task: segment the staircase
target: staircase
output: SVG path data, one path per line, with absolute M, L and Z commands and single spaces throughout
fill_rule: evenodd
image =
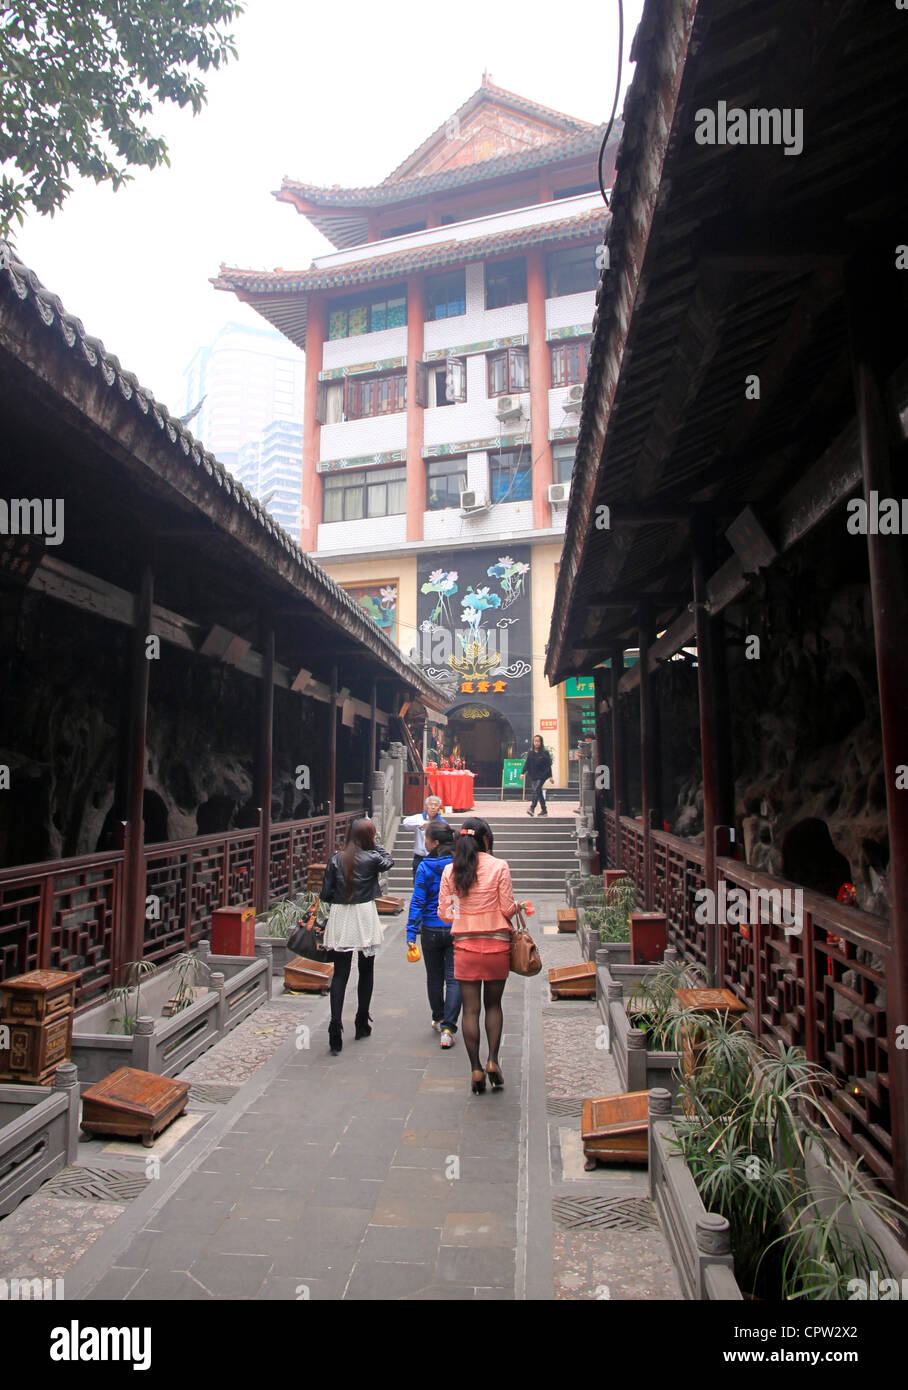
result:
M 520 898 L 538 893 L 558 893 L 563 891 L 565 871 L 577 867 L 576 840 L 573 819 L 548 817 L 531 819 L 522 811 L 512 818 L 498 818 L 490 822 L 494 837 L 494 854 L 508 861 L 516 897 Z M 404 897 L 412 891 L 413 829 L 400 826 L 391 851 L 395 861 L 394 867 L 384 879 L 391 894 Z M 446 818 L 456 834 L 465 816 L 455 815 Z

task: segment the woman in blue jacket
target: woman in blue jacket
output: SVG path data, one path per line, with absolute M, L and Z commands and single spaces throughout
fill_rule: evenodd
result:
M 443 1050 L 453 1047 L 461 1005 L 461 989 L 454 976 L 454 945 L 449 924 L 442 921 L 437 914 L 440 879 L 444 868 L 453 861 L 454 834 L 446 823 L 429 822 L 425 831 L 427 854 L 418 867 L 410 903 L 406 934 L 408 948 L 420 934 L 427 978 L 427 990 L 432 1016 L 432 1027 L 440 1033 L 440 1045 Z

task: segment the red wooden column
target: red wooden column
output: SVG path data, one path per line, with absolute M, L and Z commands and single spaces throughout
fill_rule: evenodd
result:
M 693 604 L 698 662 L 698 695 L 704 807 L 705 884 L 713 895 L 713 903 L 718 901 L 716 854 L 716 828 L 718 824 L 719 796 L 715 662 L 712 631 L 707 608 L 706 581 L 703 560 L 705 544 L 703 523 L 698 520 L 692 527 L 692 562 Z M 705 932 L 706 948 L 706 964 L 712 984 L 718 985 L 720 927 L 715 924 L 707 924 Z
M 143 570 L 140 590 L 135 600 L 135 623 L 132 643 L 128 717 L 127 788 L 126 812 L 129 832 L 126 838 L 124 916 L 114 949 L 116 963 L 119 968 L 128 960 L 141 960 L 144 948 L 145 895 L 144 832 L 143 804 L 145 771 L 147 758 L 147 711 L 150 675 L 150 664 L 145 641 L 151 635 L 154 581 L 151 567 L 147 564 Z
M 612 803 L 615 820 L 616 848 L 616 862 L 613 867 L 623 868 L 620 820 L 622 812 L 622 780 L 624 772 L 623 761 L 622 734 L 620 722 L 619 691 L 619 683 L 623 673 L 623 649 L 613 648 L 611 654 L 610 687 L 612 744 Z
M 328 788 L 329 792 L 328 815 L 328 842 L 327 859 L 333 855 L 335 848 L 336 818 L 336 783 L 337 761 L 337 707 L 338 687 L 337 668 L 332 666 L 329 708 L 329 769 Z
M 316 551 L 318 528 L 322 514 L 321 481 L 317 471 L 320 449 L 320 424 L 317 418 L 317 410 L 319 375 L 323 364 L 323 348 L 327 333 L 327 319 L 325 301 L 320 297 L 314 296 L 309 300 L 306 336 L 306 355 L 304 397 L 301 515 L 300 545 L 304 551 Z
M 426 467 L 422 455 L 424 436 L 424 407 L 417 404 L 417 376 L 424 348 L 425 296 L 425 274 L 415 272 L 407 279 L 407 425 L 406 464 L 407 542 L 423 540 L 423 528 L 426 505 Z
M 255 799 L 261 811 L 260 828 L 259 871 L 255 882 L 254 902 L 257 912 L 264 912 L 269 905 L 270 887 L 270 856 L 274 682 L 274 631 L 270 624 L 263 623 L 261 633 L 262 659 L 262 674 L 259 692 L 258 717 L 258 731 L 254 771 Z
M 549 428 L 549 393 L 551 374 L 549 349 L 546 340 L 546 277 L 545 252 L 540 246 L 527 251 L 527 276 L 530 397 L 533 518 L 534 530 L 551 528 L 551 509 L 548 499 L 548 488 L 553 480 L 552 448 L 548 438 Z
M 888 1060 L 895 1189 L 900 1201 L 908 1203 L 908 1050 L 897 1045 L 898 1028 L 908 1025 L 908 790 L 897 786 L 898 769 L 908 767 L 908 593 L 901 536 L 868 534 L 867 540 L 887 805 L 890 857 L 888 880 L 890 896 L 889 929 L 891 956 L 887 977 Z M 892 448 L 900 438 L 899 423 L 887 400 L 875 356 L 880 341 L 885 339 L 885 307 L 899 301 L 894 288 L 863 273 L 862 266 L 890 264 L 880 251 L 867 251 L 849 277 L 849 291 L 852 367 L 862 461 L 864 497 L 869 509 L 871 491 L 881 498 L 901 498 L 905 487 L 894 478 Z
M 651 616 L 647 607 L 641 606 L 639 614 L 640 726 L 641 791 L 644 853 L 644 910 L 653 910 L 652 850 L 651 829 L 654 789 L 652 745 L 653 733 L 652 700 L 653 696 L 649 666 Z

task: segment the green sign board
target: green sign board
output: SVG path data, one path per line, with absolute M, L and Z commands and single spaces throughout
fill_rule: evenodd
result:
M 582 677 L 571 677 L 566 680 L 564 692 L 566 698 L 594 698 L 594 676 L 584 676 Z
M 502 780 L 502 789 L 522 788 L 522 771 L 524 763 L 524 758 L 510 759 L 506 758 L 503 763 Z

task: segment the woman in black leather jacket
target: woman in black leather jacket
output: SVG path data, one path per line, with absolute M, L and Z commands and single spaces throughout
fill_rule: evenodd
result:
M 382 944 L 382 928 L 374 900 L 379 894 L 379 875 L 393 866 L 393 858 L 376 842 L 374 821 L 362 817 L 351 824 L 344 849 L 334 854 L 326 867 L 320 897 L 331 905 L 325 932 L 325 950 L 335 967 L 330 990 L 331 1020 L 329 1027 L 329 1047 L 334 1056 L 342 1050 L 342 1010 L 354 952 L 358 952 L 358 1003 L 355 1025 L 355 1040 L 371 1035 L 371 1020 L 368 1012 L 373 990 L 375 950 Z

